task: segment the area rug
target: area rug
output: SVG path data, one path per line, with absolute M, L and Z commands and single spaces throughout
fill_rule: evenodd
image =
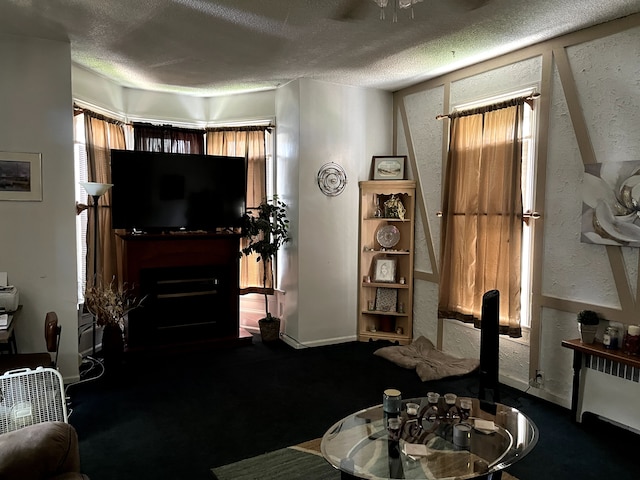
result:
M 472 372 L 479 367 L 479 360 L 475 359 L 461 358 L 454 357 L 436 349 L 432 342 L 424 336 L 420 336 L 409 345 L 398 345 L 383 347 L 375 351 L 375 355 L 382 357 L 406 369 L 414 369 L 422 381 L 436 380 L 452 376 L 464 375 Z
M 218 480 L 340 480 L 340 472 L 333 468 L 322 456 L 320 452 L 320 438 L 291 447 L 285 448 L 223 466 L 212 469 L 213 479 Z M 503 471 L 502 480 L 519 480 Z
M 319 451 L 320 439 L 296 446 L 285 448 L 227 465 L 212 469 L 213 480 L 340 480 L 340 472 L 332 467 L 322 456 Z

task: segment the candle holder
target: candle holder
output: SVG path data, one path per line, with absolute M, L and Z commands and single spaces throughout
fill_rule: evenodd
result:
M 469 418 L 470 410 L 465 409 L 460 407 L 454 403 L 449 403 L 445 397 L 441 397 L 437 394 L 430 392 L 428 396 L 429 403 L 420 410 L 417 415 L 413 415 L 409 414 L 409 408 L 406 409 L 401 421 L 400 428 L 400 438 L 410 443 L 423 443 L 427 437 L 438 429 L 444 426 L 454 426 L 463 423 Z M 451 402 L 452 394 L 448 394 L 449 396 L 448 400 Z

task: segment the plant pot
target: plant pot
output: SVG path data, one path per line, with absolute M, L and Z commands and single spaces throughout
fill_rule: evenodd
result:
M 581 323 L 578 323 L 578 328 L 580 332 L 581 336 L 582 343 L 586 344 L 590 344 L 594 343 L 597 330 L 598 330 L 598 325 L 585 325 Z
M 118 325 L 112 324 L 108 324 L 103 327 L 102 346 L 102 351 L 105 367 L 106 369 L 118 367 L 122 362 L 124 354 L 124 341 L 122 329 Z
M 261 334 L 262 342 L 272 342 L 278 340 L 280 337 L 280 318 L 272 318 L 272 320 L 261 319 L 258 321 Z

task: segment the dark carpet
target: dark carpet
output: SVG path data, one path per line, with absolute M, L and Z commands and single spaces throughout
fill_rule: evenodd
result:
M 211 469 L 320 437 L 337 420 L 359 409 L 380 403 L 383 390 L 392 387 L 400 389 L 404 398 L 425 396 L 428 390 L 477 397 L 478 383 L 476 374 L 422 383 L 416 374 L 373 354 L 376 349 L 389 343 L 351 343 L 296 350 L 280 342 L 263 344 L 255 337 L 253 345 L 184 353 L 148 354 L 126 358 L 122 366 L 97 380 L 68 388 L 71 405 L 70 423 L 76 427 L 79 434 L 82 469 L 93 480 L 123 480 L 147 478 L 157 480 L 201 479 L 212 480 Z M 531 418 L 540 429 L 540 441 L 531 453 L 508 470 L 521 480 L 545 478 L 557 480 L 596 479 L 634 480 L 638 478 L 640 436 L 591 417 L 581 424 L 572 423 L 568 410 L 503 386 L 501 402 L 517 407 Z

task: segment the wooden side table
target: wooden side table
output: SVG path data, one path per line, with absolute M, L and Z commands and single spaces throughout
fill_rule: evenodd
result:
M 5 329 L 0 329 L 0 344 L 7 344 L 10 353 L 17 353 L 17 347 L 14 328 L 17 321 L 19 317 L 19 313 L 22 309 L 22 305 L 19 305 L 15 311 L 11 312 L 7 312 L 9 316 L 9 326 Z
M 602 343 L 596 342 L 589 344 L 582 343 L 580 339 L 562 340 L 562 346 L 573 350 L 573 380 L 571 404 L 571 411 L 574 421 L 580 421 L 582 413 L 578 411 L 581 392 L 581 370 L 584 365 L 585 360 L 592 356 L 604 360 L 605 365 L 609 364 L 611 366 L 603 368 L 611 370 L 616 363 L 624 367 L 624 376 L 618 367 L 618 377 L 631 381 L 638 382 L 638 376 L 640 373 L 640 357 L 625 354 L 620 350 L 606 349 Z

